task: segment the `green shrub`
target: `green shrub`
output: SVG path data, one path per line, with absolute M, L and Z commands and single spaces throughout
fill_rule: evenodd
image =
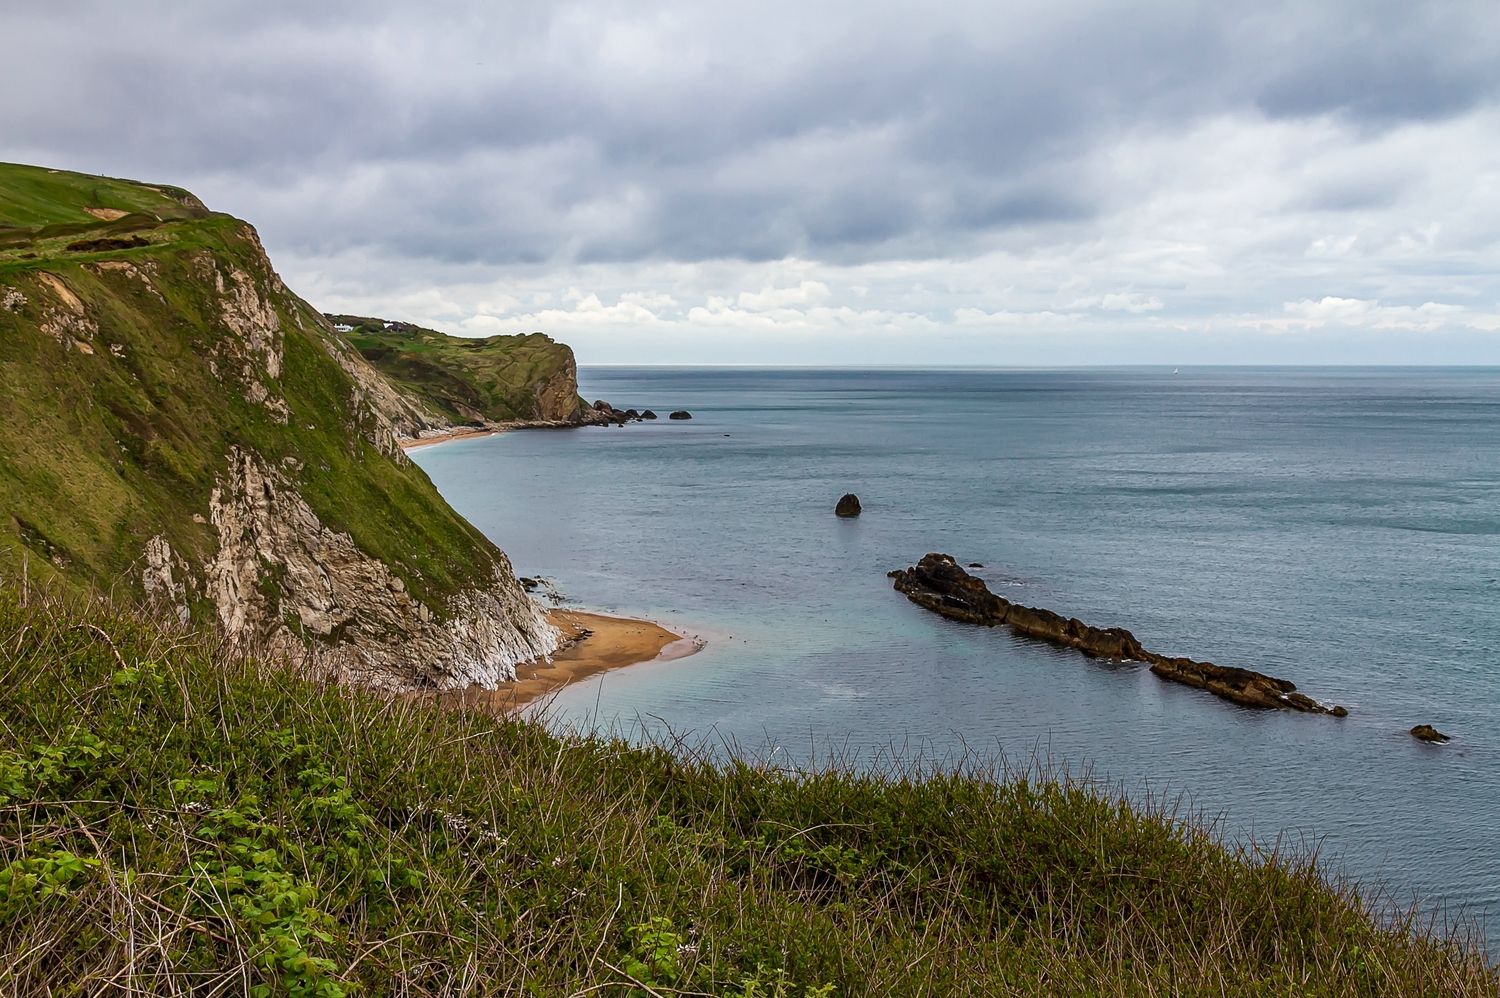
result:
M 251 994 L 259 996 L 427 995 L 711 995 L 738 998 L 821 998 L 886 995 L 1498 995 L 1500 987 L 1475 942 L 1325 878 L 1307 857 L 1224 844 L 1203 827 L 1086 783 L 972 767 L 965 773 L 794 772 L 655 746 L 556 734 L 539 723 L 309 682 L 131 613 L 0 588 L 0 960 L 0 994 Z

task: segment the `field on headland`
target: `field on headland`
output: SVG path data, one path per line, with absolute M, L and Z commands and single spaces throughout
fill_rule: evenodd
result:
M 0 795 L 0 987 L 15 995 L 120 992 L 143 994 L 583 994 L 777 996 L 987 994 L 1497 995 L 1497 979 L 1473 950 L 1436 938 L 1420 918 L 1372 919 L 1354 887 L 1329 883 L 1307 857 L 1221 846 L 1210 829 L 1154 806 L 1117 799 L 1102 788 L 970 765 L 963 774 L 794 772 L 744 761 L 711 765 L 684 746 L 640 748 L 601 738 L 561 738 L 535 722 L 303 681 L 262 661 L 229 655 L 219 642 L 90 602 L 66 602 L 8 586 L 0 594 Z

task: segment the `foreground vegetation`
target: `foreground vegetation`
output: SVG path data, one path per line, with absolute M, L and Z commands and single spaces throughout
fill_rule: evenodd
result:
M 719 995 L 740 998 L 977 994 L 1497 995 L 1496 977 L 1474 950 L 1426 931 L 1414 918 L 1373 921 L 1353 888 L 1332 886 L 1301 858 L 1224 847 L 1207 831 L 1084 786 L 1016 776 L 795 773 L 603 739 L 560 737 L 535 723 L 304 682 L 263 662 L 228 655 L 214 639 L 95 603 L 0 586 L 0 994 L 488 995 Z

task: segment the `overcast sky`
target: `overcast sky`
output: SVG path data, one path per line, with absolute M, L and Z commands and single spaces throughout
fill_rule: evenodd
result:
M 0 2 L 0 159 L 178 184 L 255 224 L 288 284 L 320 308 L 405 319 L 468 335 L 541 330 L 574 345 L 582 362 L 1033 364 L 1252 362 L 1500 362 L 1500 4 L 1477 2 L 1233 2 L 715 3 L 383 2 Z

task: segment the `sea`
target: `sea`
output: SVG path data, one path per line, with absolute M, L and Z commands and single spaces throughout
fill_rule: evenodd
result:
M 1494 950 L 1500 927 L 1500 368 L 1144 368 L 1025 370 L 855 370 L 581 367 L 580 392 L 620 408 L 653 409 L 662 419 L 623 426 L 516 432 L 417 449 L 412 456 L 457 509 L 567 605 L 653 619 L 707 642 L 696 656 L 613 671 L 562 691 L 547 708 L 548 723 L 686 743 L 792 766 L 1002 765 L 1093 778 L 1121 793 L 1208 818 L 1229 841 L 1316 854 L 1330 876 L 1353 878 L 1389 902 L 1479 924 Z M 930 552 L 948 552 L 1008 600 L 1132 631 L 1148 649 L 1286 677 L 1314 699 L 1348 708 L 1347 719 L 1247 709 L 1157 678 L 1140 666 L 1110 664 L 994 629 L 954 623 L 920 609 L 893 590 L 886 574 Z M 1443 746 L 1418 742 L 1407 730 L 1424 722 L 1453 737 Z M 834 517 L 836 500 L 852 491 L 864 507 L 857 520 Z

